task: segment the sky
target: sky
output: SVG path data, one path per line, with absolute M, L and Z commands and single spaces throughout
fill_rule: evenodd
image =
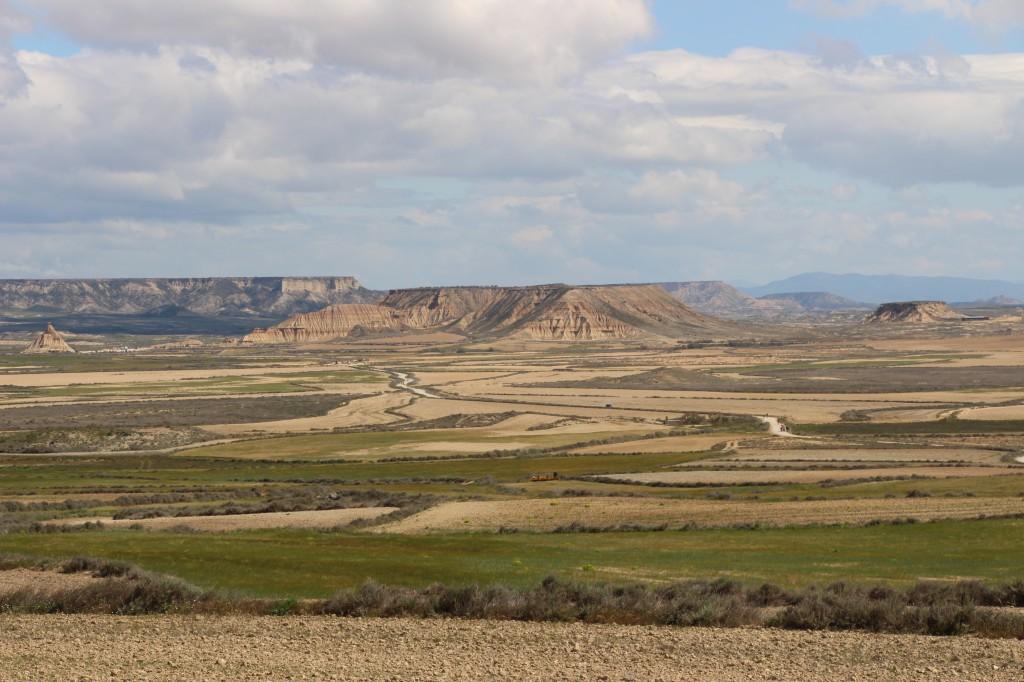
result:
M 717 279 L 756 284 L 808 271 L 949 275 L 1024 280 L 1024 0 L 157 0 L 0 0 L 0 278 L 258 275 L 354 275 L 373 288 L 450 284 L 602 283 Z

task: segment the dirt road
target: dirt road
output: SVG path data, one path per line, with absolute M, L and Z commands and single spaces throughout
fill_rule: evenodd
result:
M 415 378 L 406 373 L 394 371 L 393 375 L 397 382 L 396 387 L 401 390 L 413 393 L 415 395 L 426 398 L 440 398 L 441 396 L 436 395 L 424 389 L 414 386 Z
M 740 629 L 670 628 L 478 621 L 270 617 L 82 616 L 4 616 L 0 616 L 0 669 L 4 680 L 264 680 L 268 679 L 365 680 L 714 680 L 724 682 L 744 680 L 861 681 L 959 680 L 1018 681 L 1024 676 L 1024 644 L 1019 641 Z
M 755 418 L 768 425 L 770 433 L 775 436 L 784 437 L 797 437 L 796 435 L 790 432 L 786 426 L 782 423 L 778 417 L 764 416 L 758 416 Z

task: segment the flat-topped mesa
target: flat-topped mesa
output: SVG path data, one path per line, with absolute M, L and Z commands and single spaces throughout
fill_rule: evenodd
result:
M 952 309 L 943 301 L 907 301 L 905 302 L 894 302 L 881 304 L 867 319 L 868 322 L 880 322 L 921 323 L 944 322 L 960 320 L 964 317 Z
M 337 339 L 364 333 L 397 332 L 412 330 L 448 331 L 476 338 L 506 337 L 550 341 L 583 341 L 648 338 L 707 337 L 738 332 L 734 326 L 696 312 L 671 297 L 659 285 L 572 286 L 561 284 L 524 287 L 446 287 L 393 290 L 377 305 L 340 305 L 293 317 L 273 328 L 255 330 L 243 339 L 245 343 L 296 343 Z
M 68 353 L 77 352 L 68 345 L 60 333 L 54 328 L 52 324 L 48 324 L 46 330 L 40 333 L 34 341 L 21 352 L 27 354 Z
M 200 315 L 267 315 L 281 318 L 339 303 L 373 303 L 379 299 L 380 293 L 365 289 L 353 276 L 326 276 L 322 277 L 205 277 L 104 279 L 0 280 L 0 310 L 9 311 L 30 310 L 60 313 L 125 314 L 137 315 L 155 311 L 174 309 Z

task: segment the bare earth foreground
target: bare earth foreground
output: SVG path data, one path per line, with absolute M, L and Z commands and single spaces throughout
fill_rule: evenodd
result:
M 492 679 L 553 680 L 851 680 L 1020 680 L 1024 675 L 1024 643 L 1016 641 L 750 629 L 710 629 L 442 620 L 358 619 L 309 617 L 61 616 L 0 616 L 0 668 L 4 680 L 181 680 L 329 679 L 346 680 L 469 680 Z

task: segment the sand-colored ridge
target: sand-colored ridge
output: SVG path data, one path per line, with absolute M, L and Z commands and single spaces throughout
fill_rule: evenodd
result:
M 670 296 L 658 285 L 624 285 L 592 286 L 540 285 L 527 287 L 446 287 L 423 289 L 393 290 L 377 305 L 335 305 L 316 312 L 295 316 L 274 327 L 254 330 L 242 340 L 248 344 L 305 343 L 355 337 L 369 333 L 427 330 L 455 332 L 473 337 L 502 337 L 538 341 L 589 341 L 702 336 L 743 335 L 741 328 L 694 311 Z
M 273 327 L 256 329 L 242 339 L 243 344 L 275 344 L 302 343 L 348 336 L 359 330 L 366 332 L 400 331 L 406 327 L 405 318 L 401 311 L 377 305 L 365 304 L 341 304 L 331 306 L 315 312 L 299 314 Z

